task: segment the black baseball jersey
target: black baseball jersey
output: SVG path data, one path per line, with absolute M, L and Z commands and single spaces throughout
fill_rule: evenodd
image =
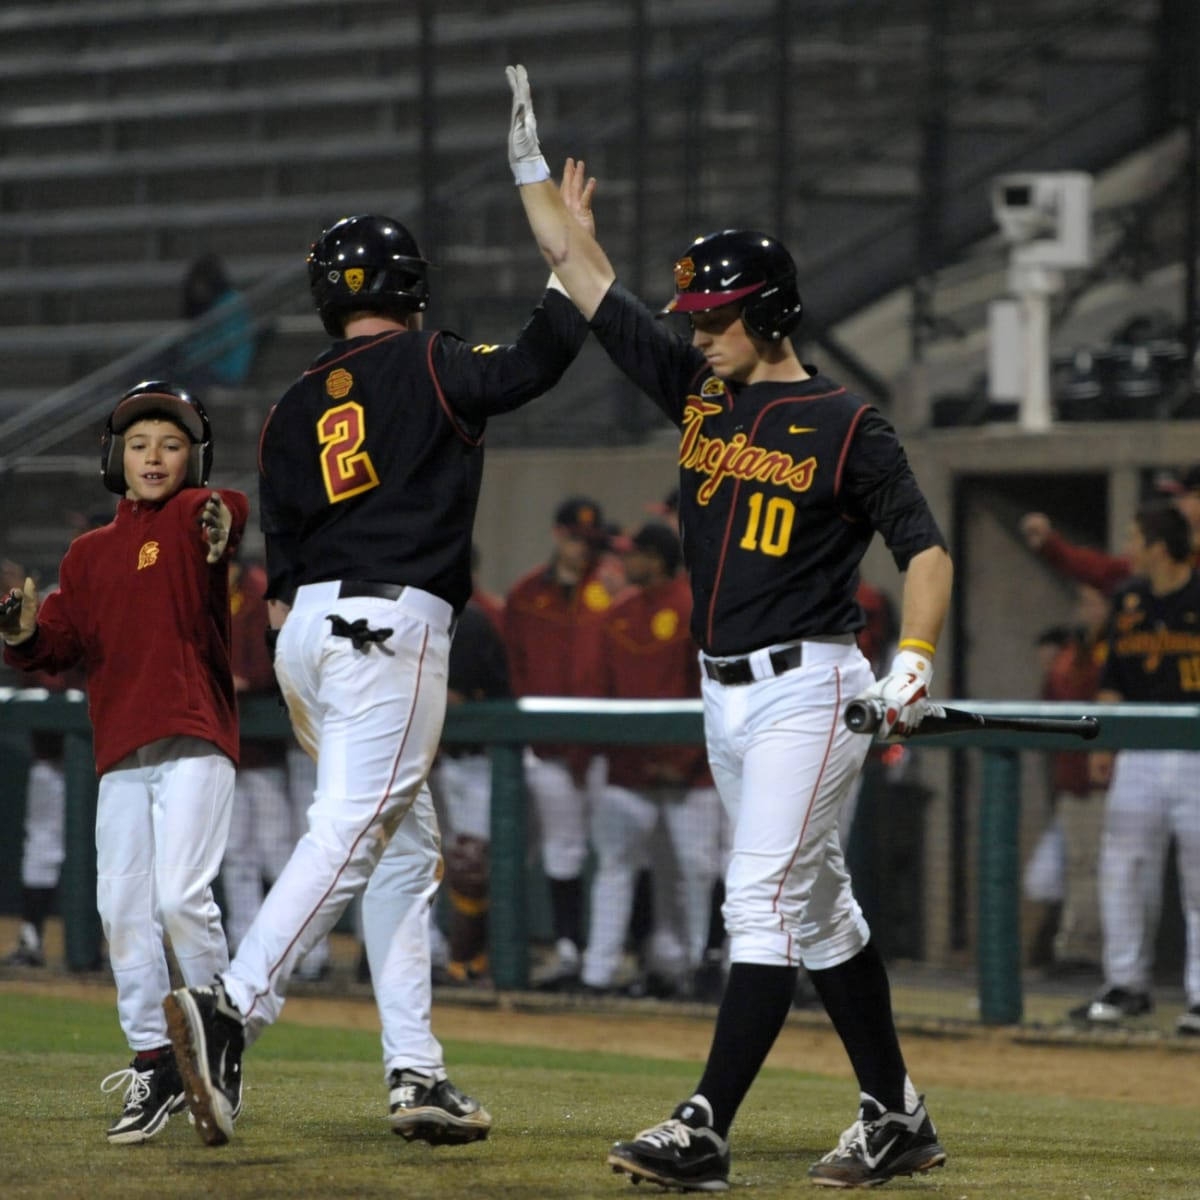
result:
M 513 345 L 469 345 L 451 333 L 400 330 L 335 342 L 290 388 L 266 419 L 259 445 L 261 527 L 267 540 L 268 597 L 289 601 L 297 586 L 322 580 L 357 579 L 415 586 L 443 598 L 459 613 L 471 595 L 470 544 L 482 474 L 484 429 L 488 416 L 513 409 L 544 392 L 558 380 L 587 336 L 587 324 L 563 294 L 549 290 Z
M 680 528 L 694 596 L 691 633 L 706 653 L 720 656 L 746 653 L 760 647 L 805 637 L 856 632 L 865 621 L 856 599 L 859 563 L 875 531 L 881 532 L 901 572 L 918 551 L 946 544 L 912 473 L 894 430 L 872 406 L 807 366 L 811 378 L 797 383 L 758 383 L 740 386 L 722 380 L 710 370 L 702 353 L 621 286 L 614 283 L 591 321 L 592 329 L 619 367 L 653 399 L 680 431 Z
M 1118 692 L 1123 700 L 1132 702 L 1195 703 L 1200 699 L 1200 573 L 1193 570 L 1184 586 L 1166 595 L 1154 595 L 1146 578 L 1136 577 L 1116 592 L 1107 644 L 1107 653 L 1099 684 L 1100 689 Z

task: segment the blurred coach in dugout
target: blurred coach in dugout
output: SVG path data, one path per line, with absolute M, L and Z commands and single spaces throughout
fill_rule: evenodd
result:
M 711 892 L 719 872 L 720 804 L 701 745 L 624 745 L 607 746 L 607 783 L 593 799 L 589 824 L 596 865 L 591 892 L 589 940 L 583 961 L 582 982 L 586 990 L 609 991 L 617 983 L 639 868 L 652 869 L 653 924 L 643 965 L 647 990 L 659 994 L 688 993 L 708 940 Z M 594 663 L 585 674 L 596 681 L 600 696 L 618 699 L 696 699 L 700 694 L 697 648 L 688 630 L 693 605 L 687 580 L 679 574 L 681 547 L 676 533 L 663 523 L 649 523 L 636 532 L 625 550 L 625 573 L 631 588 L 613 604 L 587 646 Z
M 513 696 L 594 696 L 596 683 L 585 678 L 579 642 L 610 607 L 611 598 L 599 575 L 602 554 L 611 542 L 600 506 L 590 498 L 577 496 L 562 500 L 555 513 L 552 530 L 554 548 L 550 561 L 531 570 L 514 585 L 506 598 L 504 624 Z M 553 956 L 533 974 L 533 986 L 552 990 L 571 985 L 578 979 L 584 935 L 583 871 L 586 855 L 587 772 L 595 753 L 588 745 L 539 744 L 526 751 L 525 778 L 538 818 L 544 872 L 548 880 L 555 947 Z

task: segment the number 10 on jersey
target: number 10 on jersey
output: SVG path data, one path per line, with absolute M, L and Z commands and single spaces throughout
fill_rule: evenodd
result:
M 779 557 L 787 554 L 795 516 L 795 506 L 792 501 L 781 497 L 766 498 L 762 492 L 752 492 L 748 499 L 749 513 L 745 531 L 739 543 L 740 548 L 750 551 L 760 551 L 768 556 Z

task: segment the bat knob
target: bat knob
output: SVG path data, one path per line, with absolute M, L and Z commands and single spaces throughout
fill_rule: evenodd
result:
M 1094 716 L 1080 717 L 1081 729 L 1081 735 L 1084 740 L 1092 740 L 1096 738 L 1100 731 L 1100 720 Z
M 879 727 L 879 714 L 875 706 L 870 701 L 861 699 L 854 699 L 847 704 L 844 714 L 844 723 L 850 731 L 856 733 L 870 733 Z

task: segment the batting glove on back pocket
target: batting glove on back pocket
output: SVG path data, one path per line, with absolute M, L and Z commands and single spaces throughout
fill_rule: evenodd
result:
M 918 727 L 930 708 L 927 698 L 933 675 L 932 656 L 912 650 L 906 649 L 898 652 L 892 662 L 889 672 L 860 694 L 862 699 L 875 699 L 882 702 L 884 709 L 883 720 L 877 732 L 878 738 L 885 738 L 894 733 L 903 735 L 911 732 Z

